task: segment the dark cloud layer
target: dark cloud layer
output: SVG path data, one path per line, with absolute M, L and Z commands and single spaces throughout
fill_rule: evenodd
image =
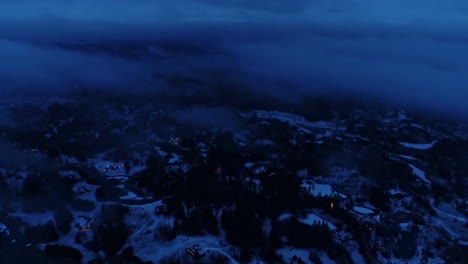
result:
M 247 85 L 258 93 L 281 97 L 323 92 L 335 92 L 379 97 L 394 103 L 416 106 L 439 112 L 468 114 L 468 37 L 466 27 L 468 4 L 463 1 L 395 1 L 391 3 L 367 0 L 307 1 L 237 1 L 185 0 L 174 3 L 167 1 L 70 1 L 36 1 L 6 1 L 0 4 L 0 17 L 2 21 L 0 28 L 0 85 L 6 89 L 42 92 L 62 92 L 79 87 L 101 87 L 141 92 L 168 88 L 167 80 L 175 76 L 192 80 L 191 84 L 210 83 L 210 79 L 221 74 Z

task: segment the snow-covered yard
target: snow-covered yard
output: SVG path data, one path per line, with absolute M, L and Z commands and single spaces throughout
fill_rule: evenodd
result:
M 50 221 L 55 221 L 54 215 L 53 212 L 49 211 L 50 212 L 40 213 L 24 213 L 20 212 L 10 213 L 9 215 L 13 217 L 17 217 L 19 218 L 25 223 L 31 226 L 37 226 L 46 224 Z
M 328 184 L 321 184 L 308 180 L 303 180 L 302 184 L 299 186 L 302 188 L 307 192 L 307 194 L 314 196 L 331 196 L 337 194 L 333 190 L 332 186 Z
M 314 213 L 310 213 L 304 218 L 297 219 L 301 222 L 310 225 L 325 223 L 327 225 L 330 230 L 336 230 L 337 228 L 334 224 L 326 220 Z
M 178 258 L 185 257 L 189 257 L 185 249 L 198 245 L 208 254 L 220 254 L 225 256 L 233 263 L 237 263 L 232 257 L 225 245 L 225 242 L 219 237 L 210 235 L 189 237 L 181 234 L 171 241 L 160 240 L 156 239 L 154 233 L 161 224 L 171 224 L 174 219 L 169 217 L 157 216 L 154 215 L 155 207 L 163 205 L 161 201 L 140 205 L 129 205 L 129 215 L 125 218 L 125 222 L 129 227 L 133 229 L 133 233 L 127 241 L 127 246 L 132 246 L 134 249 L 134 254 L 144 261 L 151 261 L 158 264 L 164 258 L 174 256 Z

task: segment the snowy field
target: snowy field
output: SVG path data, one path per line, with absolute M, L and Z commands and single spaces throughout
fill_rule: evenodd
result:
M 326 220 L 320 216 L 314 213 L 308 213 L 305 217 L 299 218 L 297 220 L 302 223 L 309 225 L 314 225 L 324 223 L 327 225 L 330 230 L 336 230 L 337 228 L 334 224 L 329 221 Z M 282 213 L 278 218 L 279 221 L 285 221 L 293 217 L 294 217 L 294 215 L 290 213 Z

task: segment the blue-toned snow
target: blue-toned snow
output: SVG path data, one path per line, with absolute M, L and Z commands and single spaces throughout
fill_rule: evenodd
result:
M 410 143 L 400 142 L 401 145 L 405 147 L 410 148 L 422 150 L 427 150 L 433 147 L 436 142 L 437 141 L 434 141 L 430 143 Z
M 417 176 L 420 179 L 425 182 L 429 184 L 431 184 L 432 183 L 428 180 L 427 180 L 425 172 L 424 172 L 418 168 L 413 165 L 409 164 L 410 168 L 411 167 L 413 174 Z
M 374 211 L 370 209 L 365 207 L 355 206 L 353 208 L 354 212 L 355 211 L 362 214 L 371 214 L 375 213 Z

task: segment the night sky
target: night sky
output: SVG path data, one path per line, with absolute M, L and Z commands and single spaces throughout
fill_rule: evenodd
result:
M 287 95 L 291 97 L 330 91 L 361 96 L 377 97 L 393 103 L 449 114 L 468 114 L 468 1 L 456 0 L 392 0 L 310 0 L 270 1 L 244 0 L 237 1 L 207 0 L 153 1 L 145 0 L 83 0 L 79 1 L 23 0 L 18 1 L 2 0 L 0 4 L 0 82 L 3 91 L 19 91 L 48 94 L 68 92 L 78 86 L 103 87 L 140 93 L 157 89 L 165 89 L 164 77 L 176 75 L 189 77 L 194 76 L 208 78 L 221 72 L 230 78 L 240 80 L 260 93 L 281 97 Z

